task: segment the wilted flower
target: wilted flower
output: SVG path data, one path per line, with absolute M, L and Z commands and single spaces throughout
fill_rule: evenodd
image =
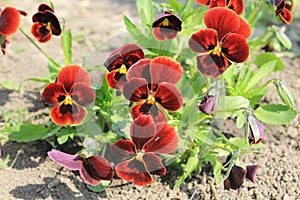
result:
M 259 121 L 255 120 L 256 122 L 257 127 L 259 132 L 259 138 L 255 138 L 253 128 L 251 125 L 251 122 L 249 125 L 249 133 L 248 138 L 250 146 L 251 145 L 255 144 L 259 144 L 264 138 L 264 127 Z
M 77 154 L 73 155 L 61 152 L 56 150 L 51 150 L 53 151 L 48 152 L 48 156 L 55 162 L 71 170 L 75 171 L 79 171 L 81 177 L 85 183 L 94 186 L 98 185 L 101 180 L 111 180 L 113 176 L 114 173 L 112 168 L 109 162 L 104 158 L 100 156 L 92 156 L 85 158 Z
M 279 16 L 282 21 L 287 24 L 290 24 L 292 22 L 293 18 L 292 12 L 293 6 L 293 0 L 290 0 L 289 2 L 286 0 L 282 0 L 280 1 L 275 1 L 276 11 L 275 11 L 277 16 Z
M 139 61 L 132 66 L 128 72 L 126 76 L 128 81 L 124 86 L 123 93 L 126 98 L 130 101 L 140 103 L 131 108 L 131 114 L 134 119 L 141 115 L 151 115 L 155 122 L 166 121 L 166 117 L 159 107 L 163 108 L 170 111 L 176 111 L 181 107 L 183 102 L 181 94 L 175 85 L 180 79 L 182 75 L 183 70 L 180 64 L 174 60 L 168 57 L 160 56 L 153 59 L 143 59 Z
M 239 15 L 241 15 L 244 11 L 245 6 L 244 5 L 244 0 L 196 0 L 197 3 L 204 5 L 209 5 L 209 8 L 220 7 L 225 7 L 233 10 L 234 11 Z
M 118 163 L 115 168 L 117 175 L 121 178 L 127 181 L 132 181 L 134 185 L 144 186 L 152 183 L 152 177 L 149 173 L 161 176 L 166 174 L 166 169 L 160 158 L 157 154 L 169 154 L 176 151 L 179 139 L 175 129 L 167 124 L 166 122 L 154 123 L 150 116 L 142 115 L 134 120 L 130 128 L 130 134 L 131 140 L 119 140 L 112 145 L 111 148 L 112 155 L 119 160 L 125 160 Z
M 204 113 L 208 115 L 213 111 L 214 111 L 214 110 L 216 106 L 216 96 L 208 95 L 207 94 L 198 106 L 198 109 Z
M 192 50 L 200 54 L 197 58 L 197 67 L 202 74 L 206 76 L 211 76 L 216 78 L 226 70 L 231 64 L 231 62 L 235 62 L 239 63 L 243 62 L 248 58 L 249 54 L 249 47 L 247 43 L 246 38 L 250 36 L 251 32 L 250 25 L 240 16 L 231 10 L 226 8 L 219 7 L 208 10 L 204 17 L 204 22 L 207 28 L 206 29 L 202 29 L 192 35 L 189 41 L 189 45 Z
M 25 12 L 12 7 L 7 7 L 2 11 L 0 8 L 0 44 L 3 55 L 5 55 L 7 46 L 10 41 L 10 39 L 11 35 L 17 31 L 20 26 L 21 22 L 21 18 L 20 15 L 22 15 L 26 16 L 28 14 Z
M 135 63 L 139 60 L 145 58 L 144 52 L 143 52 L 142 48 L 137 45 L 133 44 L 127 44 L 112 52 L 106 60 L 104 64 L 109 71 L 110 72 L 106 75 L 106 79 L 108 84 L 111 88 L 122 89 L 123 89 L 124 84 L 127 80 L 126 79 L 126 74 L 129 68 Z
M 224 179 L 224 188 L 227 190 L 231 189 L 238 190 L 238 193 L 240 193 L 241 188 L 246 178 L 255 183 L 256 180 L 255 179 L 256 172 L 258 168 L 258 165 L 256 165 L 246 166 L 246 170 L 238 166 L 234 165 L 231 170 L 229 176 L 225 181 Z
M 51 118 L 53 122 L 60 125 L 77 124 L 81 123 L 85 119 L 86 115 L 86 111 L 84 107 L 90 104 L 95 100 L 95 96 L 94 91 L 90 88 L 91 82 L 88 72 L 79 66 L 77 65 L 68 65 L 61 69 L 58 75 L 56 83 L 52 83 L 48 84 L 42 93 L 40 98 L 44 105 L 51 108 L 50 113 Z
M 177 35 L 180 30 L 181 32 L 181 27 L 182 21 L 180 17 L 168 11 L 164 11 L 164 14 L 155 19 L 152 25 L 153 34 L 156 39 L 159 40 L 167 40 L 174 39 Z
M 34 23 L 31 28 L 31 32 L 34 37 L 40 42 L 43 43 L 47 42 L 51 39 L 53 34 L 54 35 L 59 36 L 61 33 L 61 28 L 60 23 L 57 17 L 55 16 L 54 11 L 52 8 L 45 4 L 41 4 L 38 8 L 38 12 L 37 13 L 33 15 L 32 20 Z

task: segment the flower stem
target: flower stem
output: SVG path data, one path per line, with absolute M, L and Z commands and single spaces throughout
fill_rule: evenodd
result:
M 248 19 L 248 23 L 252 26 L 253 21 L 256 15 L 258 10 L 259 10 L 260 4 L 261 6 L 262 1 L 259 1 L 256 5 L 255 9 L 251 12 L 251 14 Z

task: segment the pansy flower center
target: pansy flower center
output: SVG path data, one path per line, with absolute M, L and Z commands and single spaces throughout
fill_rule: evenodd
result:
M 122 74 L 126 74 L 127 73 L 127 69 L 125 64 L 122 64 L 122 65 L 118 70 L 119 73 Z
M 154 96 L 150 94 L 147 99 L 147 103 L 153 105 L 155 104 L 155 97 Z
M 65 105 L 72 105 L 72 97 L 70 95 L 66 95 L 64 102 Z
M 136 160 L 141 161 L 139 162 L 143 162 L 143 154 L 144 156 L 143 152 L 138 152 L 136 156 Z
M 162 26 L 166 27 L 169 26 L 169 22 L 168 18 L 165 18 L 162 23 Z
M 220 56 L 222 51 L 222 48 L 220 46 L 216 46 L 212 51 L 212 54 L 215 55 Z
M 50 32 L 51 30 L 51 22 L 47 22 L 49 23 L 42 23 L 42 26 L 45 27 L 46 30 Z

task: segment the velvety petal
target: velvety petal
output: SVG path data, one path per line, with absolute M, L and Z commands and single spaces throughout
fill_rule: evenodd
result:
M 90 86 L 83 82 L 79 82 L 77 83 L 76 83 L 72 86 L 70 94 L 71 94 L 72 98 L 73 102 L 74 101 L 81 106 L 87 106 L 92 103 L 95 99 L 96 97 L 94 92 L 91 88 Z
M 256 142 L 255 141 L 254 135 L 252 129 L 250 125 L 249 128 L 249 133 L 248 137 L 249 143 L 250 145 L 257 144 L 258 144 L 263 141 L 264 137 L 264 129 L 265 129 L 264 127 L 260 122 L 256 120 L 256 122 L 260 135 Z
M 286 24 L 290 24 L 292 22 L 293 18 L 292 12 L 288 9 L 286 8 L 282 8 L 284 9 L 280 12 L 279 13 L 278 15 L 282 21 Z
M 251 166 L 246 166 L 247 173 L 246 174 L 246 178 L 253 182 L 254 184 L 256 181 L 256 174 L 258 167 L 258 165 L 249 165 Z
M 111 180 L 113 176 L 113 170 L 109 162 L 104 158 L 100 156 L 92 156 L 83 160 L 83 166 L 88 174 L 94 179 L 99 181 L 102 180 Z
M 198 53 L 204 53 L 208 51 L 213 50 L 217 45 L 218 35 L 216 30 L 212 29 L 203 29 L 197 32 L 192 35 L 189 41 L 189 47 L 194 51 Z
M 161 176 L 166 174 L 166 169 L 162 163 L 160 157 L 157 156 L 152 153 L 145 153 L 142 158 L 143 158 L 145 164 L 148 171 L 153 174 Z
M 42 24 L 48 24 L 50 21 L 50 27 L 53 34 L 54 35 L 60 35 L 61 33 L 61 29 L 59 20 L 57 18 L 53 12 L 49 10 L 44 11 L 46 12 L 39 12 L 33 15 L 32 20 L 34 22 L 38 22 Z
M 116 71 L 112 71 L 106 74 L 106 78 L 108 85 L 112 88 L 122 90 L 126 81 L 127 81 L 126 79 L 126 75 L 121 74 Z
M 130 129 L 130 135 L 133 142 L 138 150 L 141 150 L 143 145 L 151 138 L 152 138 L 155 132 L 155 125 L 152 119 L 149 115 L 141 115 L 132 122 Z
M 65 98 L 67 94 L 65 90 L 63 85 L 60 83 L 52 83 L 48 84 L 42 93 L 40 99 L 42 103 L 46 106 L 52 107 L 56 105 L 60 102 L 61 102 L 66 99 Z
M 245 7 L 244 4 L 244 0 L 230 0 L 228 5 L 226 6 L 236 12 L 239 16 L 240 15 L 244 12 Z
M 3 38 L 4 41 L 1 45 L 0 43 L 1 47 L 1 50 L 4 56 L 6 53 L 6 49 L 7 45 L 11 42 L 10 41 L 11 36 L 8 36 L 0 35 L 0 38 L 1 42 L 3 37 L 4 39 Z
M 164 82 L 160 84 L 159 84 L 158 88 L 154 96 L 155 97 L 155 101 L 157 102 L 164 108 L 171 111 L 175 111 L 179 109 L 182 106 L 183 102 L 181 93 L 179 91 L 174 84 L 165 82 Z
M 152 80 L 151 83 L 155 83 L 155 84 L 163 82 L 167 82 L 175 84 L 181 79 L 183 72 L 183 68 L 182 68 L 180 63 L 179 63 L 175 60 L 165 56 L 160 56 L 153 59 L 150 64 L 150 72 Z
M 134 119 L 142 115 L 150 115 L 155 123 L 160 122 L 166 122 L 167 120 L 167 119 L 164 113 L 155 105 L 153 105 L 139 104 L 131 108 L 131 110 L 130 110 L 132 118 Z
M 51 31 L 50 33 L 48 30 L 44 27 L 46 26 L 42 26 L 39 22 L 34 23 L 31 27 L 31 31 L 32 35 L 36 38 L 36 40 L 42 43 L 45 43 L 49 41 L 52 37 Z
M 46 4 L 40 4 L 38 8 L 38 11 L 45 12 L 47 10 L 54 12 L 54 11 L 51 7 Z
M 127 181 L 132 181 L 133 183 L 134 184 L 140 186 L 144 186 L 148 185 L 152 183 L 152 178 L 150 174 L 145 167 L 143 162 L 141 162 L 135 159 L 132 160 L 126 161 L 125 161 L 121 163 L 117 164 L 115 169 L 118 176 L 123 179 Z
M 110 71 L 112 71 L 118 68 L 117 66 L 119 66 L 120 67 L 123 63 L 120 57 L 120 48 L 119 48 L 115 50 L 111 53 L 110 54 L 106 60 L 105 60 L 104 64 L 106 68 Z
M 156 123 L 156 130 L 157 132 L 155 134 L 143 147 L 144 152 L 152 152 L 158 154 L 169 154 L 174 152 L 177 148 L 179 140 L 179 137 L 174 127 L 168 125 L 166 122 Z
M 216 7 L 211 9 L 207 11 L 204 17 L 204 23 L 206 24 L 207 28 L 211 28 L 216 30 L 218 34 L 218 40 L 221 41 L 223 37 L 229 33 L 237 30 L 240 26 L 240 20 L 238 15 L 233 11 L 227 8 L 220 7 Z
M 159 27 L 155 27 L 151 29 L 153 30 L 152 31 L 153 35 L 156 39 L 161 41 L 166 40 L 170 40 L 174 39 L 178 35 L 178 31 L 176 31 L 171 29 Z
M 124 61 L 127 64 L 131 66 L 139 60 L 145 58 L 145 55 L 141 47 L 135 44 L 126 44 L 120 48 L 120 52 L 119 52 L 121 57 Z
M 6 7 L 0 14 L 0 34 L 6 36 L 10 35 L 16 32 L 18 29 L 20 25 L 21 21 L 20 14 L 18 10 L 12 7 Z
M 131 67 L 128 71 L 126 75 L 127 80 L 129 80 L 133 78 L 142 78 L 146 79 L 149 84 L 151 81 L 150 69 L 150 65 L 151 59 L 145 58 L 140 60 L 133 65 Z
M 98 185 L 100 182 L 100 180 L 97 180 L 91 177 L 88 173 L 84 167 L 83 167 L 79 170 L 80 176 L 82 179 L 84 183 L 94 186 Z
M 211 0 L 196 0 L 197 3 L 204 5 L 209 5 L 209 4 Z
M 146 80 L 142 78 L 132 78 L 126 83 L 125 84 L 123 90 L 123 94 L 129 101 L 136 102 L 140 102 L 147 99 L 149 94 L 148 84 Z
M 220 7 L 226 7 L 228 1 L 226 0 L 211 0 L 209 4 L 209 8 Z
M 206 95 L 202 101 L 200 105 L 198 105 L 199 110 L 208 115 L 215 109 L 216 103 L 216 96 L 212 96 Z
M 200 72 L 205 76 L 211 76 L 215 78 L 218 78 L 222 72 L 223 73 L 231 64 L 230 61 L 229 61 L 225 58 L 223 56 L 211 55 L 201 55 L 197 57 L 197 67 Z
M 226 179 L 224 182 L 224 186 L 230 186 L 230 188 L 227 188 L 225 187 L 225 189 L 232 189 L 236 190 L 240 188 L 244 182 L 246 175 L 247 171 L 244 169 L 240 167 L 234 165 L 232 168 L 232 169 L 228 178 L 230 183 L 229 185 L 227 180 L 226 185 L 225 183 Z
M 82 167 L 82 163 L 83 159 L 81 156 L 74 154 L 76 155 L 73 155 L 61 152 L 57 150 L 52 149 L 52 150 L 48 152 L 48 155 L 50 158 L 52 160 L 60 165 L 61 165 L 71 170 L 78 170 Z
M 240 22 L 241 22 L 240 26 L 238 30 L 234 31 L 234 33 L 242 35 L 246 38 L 248 38 L 251 34 L 251 28 L 249 24 L 245 19 L 240 16 L 239 19 L 240 17 Z
M 134 143 L 132 141 L 128 140 L 118 140 L 118 141 L 111 145 L 111 151 L 113 155 L 113 156 L 118 157 L 131 157 L 135 155 L 136 153 L 136 147 Z
M 53 122 L 59 125 L 78 124 L 79 124 L 84 120 L 86 116 L 86 112 L 84 108 L 80 106 L 73 103 L 73 105 L 69 105 L 61 104 L 63 105 L 58 105 L 54 107 L 50 110 L 50 116 Z
M 221 45 L 222 51 L 222 52 L 225 56 L 225 57 L 234 62 L 240 63 L 246 61 L 249 55 L 249 47 L 247 43 L 245 38 L 243 36 L 233 33 L 235 34 L 229 34 L 223 42 L 222 47 Z
M 59 82 L 63 84 L 67 92 L 70 92 L 70 90 L 74 83 L 77 82 L 75 83 L 81 82 L 91 85 L 91 80 L 88 72 L 84 69 L 77 65 L 68 65 L 64 67 L 63 67 L 59 73 L 57 78 L 57 82 Z

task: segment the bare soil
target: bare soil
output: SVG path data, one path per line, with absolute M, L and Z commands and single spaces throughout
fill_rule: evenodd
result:
M 138 187 L 117 178 L 113 180 L 110 187 L 102 193 L 96 193 L 89 191 L 76 172 L 70 171 L 52 162 L 47 156 L 47 152 L 52 148 L 46 141 L 38 141 L 26 143 L 8 142 L 3 145 L 4 152 L 11 156 L 10 166 L 18 151 L 22 151 L 12 168 L 0 169 L 0 199 L 126 199 L 183 199 L 272 199 L 293 200 L 300 199 L 300 160 L 299 154 L 300 148 L 299 119 L 298 117 L 288 126 L 268 126 L 269 131 L 264 142 L 266 146 L 263 154 L 249 154 L 244 160 L 249 164 L 259 164 L 256 184 L 246 181 L 239 196 L 236 191 L 225 191 L 222 184 L 216 185 L 208 165 L 202 172 L 190 178 L 177 190 L 171 189 L 177 178 L 180 174 L 170 168 L 167 175 L 162 177 L 155 177 L 155 181 L 151 186 L 143 187 Z M 67 22 L 67 27 L 71 28 L 75 39 L 73 45 L 74 63 L 81 63 L 83 58 L 88 55 L 99 43 L 125 31 L 122 19 L 123 15 L 126 15 L 138 23 L 137 12 L 133 1 L 115 0 L 80 0 L 66 1 L 52 0 L 56 6 L 55 10 L 58 16 L 63 16 Z M 17 85 L 27 78 L 36 77 L 43 77 L 47 75 L 47 60 L 38 52 L 36 48 L 23 37 L 21 33 L 17 31 L 8 47 L 6 56 L 1 56 L 0 81 L 11 80 Z M 39 122 L 38 117 L 47 111 L 39 101 L 40 85 L 33 82 L 26 82 L 22 84 L 25 89 L 21 93 L 8 91 L 0 88 L 0 105 L 2 110 L 14 111 L 28 109 L 31 113 L 28 120 Z M 284 71 L 273 75 L 283 79 L 295 98 L 296 102 L 296 109 L 300 112 L 300 101 L 298 97 L 300 92 L 300 57 L 284 58 L 285 67 Z M 31 17 L 36 11 L 37 7 L 41 1 L 37 0 L 26 0 L 21 2 L 16 0 L 5 0 L 0 2 L 0 8 L 10 5 L 26 11 L 29 15 L 23 19 L 23 29 L 28 33 L 31 25 Z M 60 43 L 59 39 L 54 37 L 52 42 L 41 45 L 51 56 L 59 61 L 63 62 L 63 54 L 59 47 Z M 224 125 L 226 131 L 237 135 L 241 134 L 243 130 L 236 129 L 231 121 L 227 121 Z M 271 87 L 268 95 L 264 100 L 268 102 L 281 102 L 275 93 L 275 88 Z M 66 152 L 75 153 L 78 146 L 74 143 L 69 143 Z M 295 19 L 291 27 L 296 27 L 300 21 Z M 0 129 L 2 125 L 5 116 L 0 116 Z

